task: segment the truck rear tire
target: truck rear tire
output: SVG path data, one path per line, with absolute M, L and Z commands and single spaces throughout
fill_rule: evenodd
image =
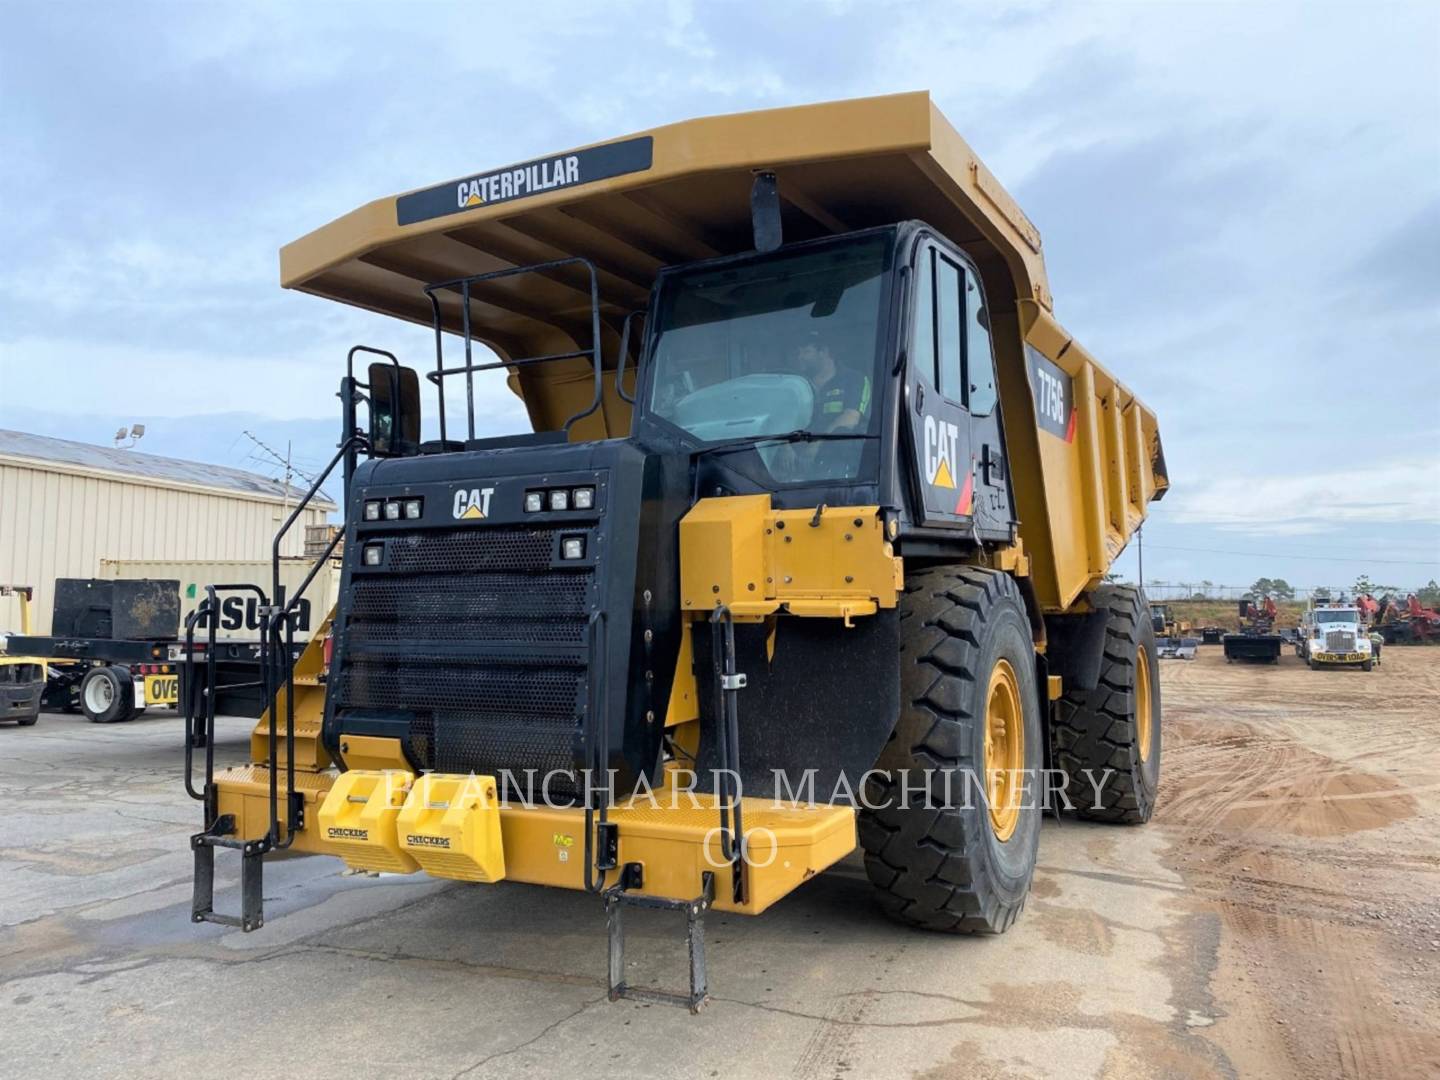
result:
M 1140 824 L 1149 820 L 1155 807 L 1160 772 L 1162 733 L 1158 657 L 1144 593 L 1133 585 L 1099 586 L 1090 595 L 1091 606 L 1108 612 L 1099 679 L 1094 690 L 1071 689 L 1060 698 L 1053 722 L 1053 764 L 1065 772 L 1067 798 L 1079 816 L 1098 821 Z
M 867 805 L 859 814 L 859 833 L 868 877 L 878 890 L 881 907 L 894 919 L 922 928 L 953 933 L 1000 933 L 1009 928 L 1022 908 L 1033 878 L 1042 812 L 1035 782 L 1042 759 L 1042 734 L 1032 635 L 1020 592 L 1009 575 L 972 567 L 943 567 L 908 575 L 900 603 L 901 649 L 901 700 L 898 720 L 865 791 Z M 991 774 L 997 769 L 1008 779 L 992 787 Z
M 80 688 L 80 706 L 85 716 L 93 723 L 108 723 L 128 721 L 135 715 L 133 704 L 133 683 L 111 667 L 94 667 L 85 675 Z

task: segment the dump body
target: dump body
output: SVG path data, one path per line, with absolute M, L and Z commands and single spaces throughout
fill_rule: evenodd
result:
M 1038 231 L 923 92 L 693 120 L 376 200 L 289 244 L 280 253 L 283 285 L 428 325 L 434 313 L 423 286 L 474 274 L 579 256 L 596 266 L 605 370 L 601 407 L 569 429 L 572 441 L 630 433 L 631 406 L 615 388 L 622 320 L 644 309 L 661 268 L 750 250 L 749 190 L 756 170 L 775 171 L 787 243 L 912 219 L 926 222 L 971 257 L 985 285 L 1021 541 L 1039 604 L 1047 612 L 1064 612 L 1103 577 L 1168 482 L 1155 415 L 1054 320 Z M 457 333 L 465 327 L 503 358 L 563 353 L 588 347 L 590 284 L 584 268 L 567 264 L 540 275 L 493 280 L 472 288 L 467 312 L 456 294 L 438 298 L 442 326 Z M 509 371 L 510 386 L 523 398 L 535 431 L 554 431 L 591 398 L 590 368 L 578 359 Z

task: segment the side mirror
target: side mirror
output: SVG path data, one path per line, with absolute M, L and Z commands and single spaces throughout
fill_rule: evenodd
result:
M 421 419 L 418 374 L 412 369 L 381 362 L 369 364 L 368 378 L 370 399 L 370 439 L 372 452 L 378 456 L 409 456 L 418 453 L 420 439 Z

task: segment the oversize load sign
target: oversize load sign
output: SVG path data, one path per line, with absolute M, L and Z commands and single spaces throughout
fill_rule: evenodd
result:
M 653 139 L 649 135 L 637 138 L 537 160 L 457 180 L 398 197 L 396 201 L 397 223 L 402 226 L 483 206 L 512 201 L 553 190 L 577 186 L 617 176 L 650 169 L 653 156 Z

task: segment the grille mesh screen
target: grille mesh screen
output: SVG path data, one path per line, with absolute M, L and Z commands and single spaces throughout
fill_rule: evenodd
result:
M 483 527 L 387 537 L 387 573 L 355 576 L 345 629 L 346 643 L 334 689 L 336 708 L 409 713 L 411 753 L 423 767 L 455 773 L 537 770 L 539 774 L 572 768 L 586 700 L 586 630 L 594 569 L 585 565 L 561 569 L 553 567 L 556 530 Z

